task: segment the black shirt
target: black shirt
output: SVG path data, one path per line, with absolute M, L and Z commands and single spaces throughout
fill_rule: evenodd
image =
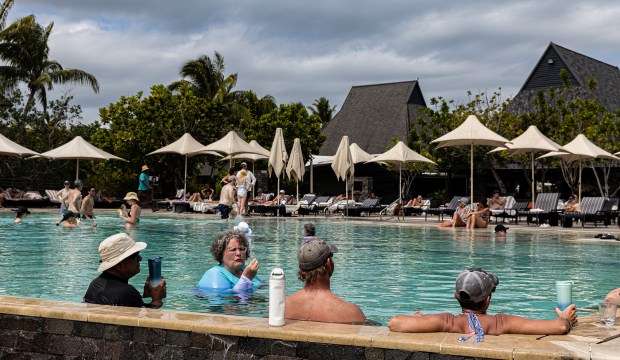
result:
M 125 280 L 113 275 L 103 272 L 100 276 L 96 278 L 91 282 L 87 291 L 84 297 L 84 302 L 105 305 L 137 307 L 145 307 L 149 306 L 143 302 L 142 297 L 136 288 L 128 284 L 128 280 Z

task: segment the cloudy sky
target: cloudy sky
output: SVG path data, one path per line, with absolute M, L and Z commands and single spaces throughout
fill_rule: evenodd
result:
M 156 84 L 167 84 L 179 79 L 178 71 L 185 61 L 218 52 L 224 56 L 227 73 L 239 73 L 238 90 L 252 89 L 260 96 L 273 95 L 278 103 L 302 102 L 307 106 L 322 95 L 340 108 L 351 86 L 419 79 L 426 100 L 436 96 L 458 100 L 466 100 L 466 92 L 493 91 L 501 87 L 505 98 L 516 94 L 550 42 L 554 43 L 616 66 L 620 65 L 620 2 L 607 0 L 574 3 L 562 0 L 500 1 L 342 0 L 338 1 L 254 0 L 104 0 L 17 0 L 7 19 L 9 23 L 19 17 L 35 13 L 40 24 L 55 23 L 50 42 L 50 58 L 57 60 L 66 68 L 78 68 L 94 74 L 100 82 L 101 92 L 95 95 L 88 87 L 57 86 L 50 98 L 70 92 L 84 109 L 84 121 L 88 122 L 98 119 L 98 109 L 125 96 L 133 95 Z

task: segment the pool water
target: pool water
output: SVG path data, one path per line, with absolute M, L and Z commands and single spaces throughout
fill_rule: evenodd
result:
M 332 290 L 346 300 L 358 304 L 368 318 L 384 325 L 394 314 L 408 314 L 420 309 L 426 313 L 461 312 L 453 296 L 455 279 L 464 267 L 482 267 L 497 274 L 500 280 L 489 311 L 493 313 L 502 312 L 542 319 L 555 318 L 555 280 L 574 280 L 573 300 L 579 308 L 597 305 L 608 291 L 619 286 L 620 242 L 599 240 L 577 232 L 556 233 L 552 229 L 510 230 L 507 239 L 496 241 L 490 229 L 475 231 L 414 227 L 393 223 L 347 221 L 333 218 L 269 219 L 253 217 L 246 219 L 253 231 L 251 255 L 260 261 L 259 276 L 265 281 L 274 267 L 282 267 L 286 274 L 287 294 L 299 290 L 303 284 L 297 279 L 296 250 L 300 243 L 304 222 L 315 222 L 318 236 L 338 246 L 339 252 L 334 256 L 335 270 L 332 280 Z M 0 295 L 80 302 L 91 280 L 98 275 L 98 244 L 109 235 L 125 231 L 120 220 L 112 214 L 98 216 L 98 226 L 69 229 L 53 225 L 60 218 L 56 213 L 32 214 L 21 224 L 13 224 L 13 213 L 0 214 Z M 189 218 L 144 215 L 137 229 L 127 231 L 135 240 L 148 243 L 148 248 L 142 251 L 141 273 L 129 281 L 141 292 L 148 271 L 147 258 L 163 256 L 162 272 L 168 284 L 168 295 L 164 302 L 165 309 L 265 317 L 268 313 L 268 288 L 261 288 L 248 298 L 232 296 L 197 296 L 194 289 L 204 272 L 215 263 L 208 250 L 216 233 L 233 225 L 199 215 Z

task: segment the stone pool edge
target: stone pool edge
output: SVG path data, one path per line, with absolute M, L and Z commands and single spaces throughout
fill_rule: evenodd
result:
M 136 308 L 117 307 L 16 297 L 0 296 L 0 355 L 24 352 L 65 355 L 89 355 L 99 357 L 120 352 L 128 356 L 142 343 L 140 350 L 155 355 L 176 354 L 183 357 L 210 355 L 230 355 L 279 356 L 283 358 L 356 358 L 379 359 L 398 358 L 407 353 L 417 353 L 416 358 L 432 358 L 432 354 L 450 355 L 459 358 L 534 359 L 604 359 L 608 355 L 620 353 L 620 326 L 605 327 L 597 323 L 598 317 L 594 315 L 580 317 L 580 325 L 567 335 L 557 336 L 507 335 L 487 336 L 482 344 L 462 343 L 457 341 L 459 334 L 440 333 L 424 334 L 408 334 L 391 332 L 385 327 L 321 323 L 306 321 L 288 321 L 284 327 L 269 327 L 266 318 L 259 318 Z M 334 356 L 321 357 L 316 354 L 325 352 Z M 43 345 L 35 345 L 34 338 Z

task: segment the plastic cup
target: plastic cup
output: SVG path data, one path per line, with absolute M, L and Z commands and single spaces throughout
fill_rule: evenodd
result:
M 601 321 L 604 325 L 609 326 L 614 326 L 616 318 L 617 306 L 616 304 L 608 302 L 604 302 L 599 304 L 599 313 Z
M 152 259 L 148 259 L 149 274 L 150 282 L 153 287 L 157 287 L 159 284 L 161 280 L 161 269 L 162 259 L 164 259 L 160 256 L 156 256 L 156 257 Z
M 572 287 L 573 281 L 555 281 L 557 298 L 557 305 L 558 309 L 562 311 L 572 304 Z

